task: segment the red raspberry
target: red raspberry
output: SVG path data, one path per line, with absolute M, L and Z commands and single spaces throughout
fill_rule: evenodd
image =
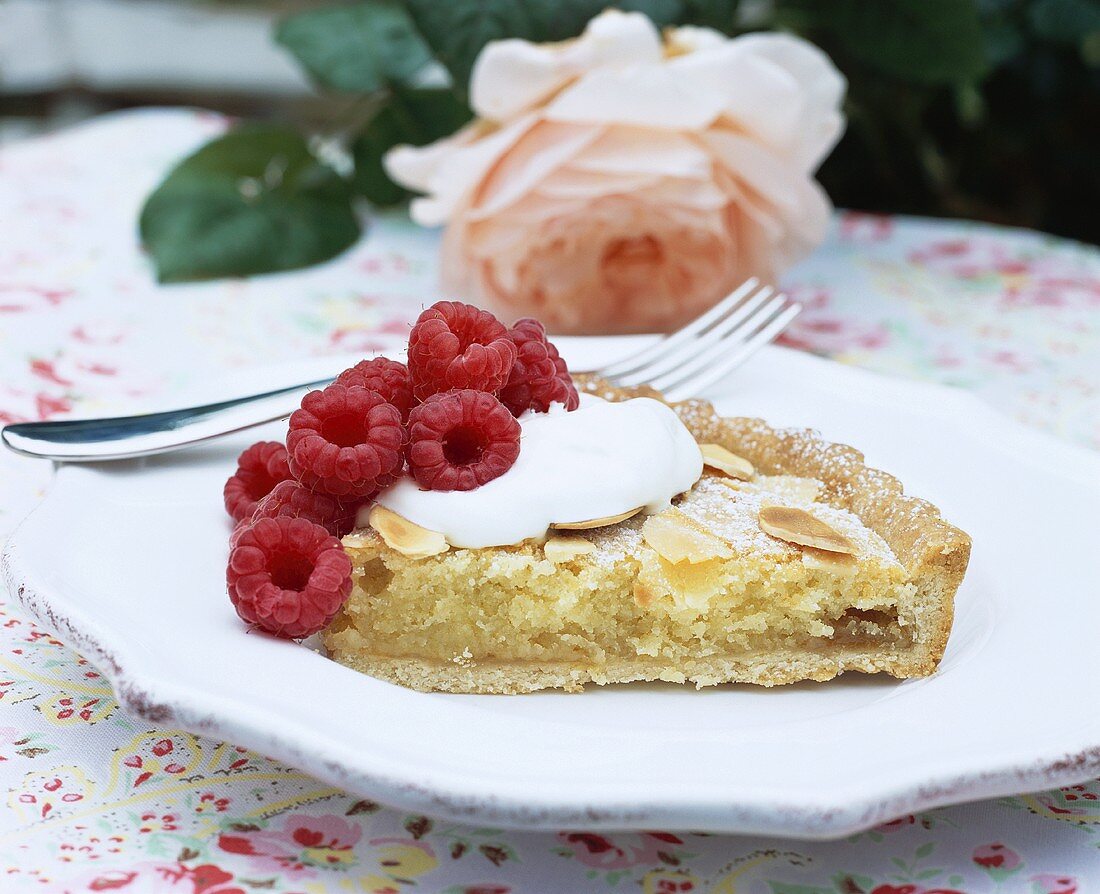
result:
M 422 400 L 433 394 L 454 389 L 473 389 L 495 394 L 507 381 L 516 357 L 516 348 L 508 338 L 506 329 L 492 314 L 468 304 L 440 301 L 424 311 L 413 326 L 408 346 L 408 366 L 415 397 Z
M 410 470 L 416 481 L 424 488 L 441 491 L 472 490 L 503 474 L 513 465 L 520 452 L 520 425 L 496 397 L 481 391 L 466 389 L 431 396 L 411 411 L 409 419 L 410 441 L 408 451 Z
M 242 533 L 250 526 L 251 522 L 250 520 L 242 520 L 235 523 L 231 532 L 229 542 L 231 551 L 234 548 Z
M 517 417 L 527 410 L 547 412 L 551 403 L 563 403 L 569 412 L 579 407 L 579 397 L 564 360 L 560 357 L 556 348 L 548 341 L 544 327 L 537 320 L 528 318 L 518 321 L 508 334 L 517 348 L 517 358 L 507 383 L 498 395 L 502 403 Z
M 322 492 L 310 490 L 297 481 L 289 480 L 278 484 L 267 497 L 260 501 L 251 519 L 252 524 L 261 518 L 286 516 L 304 518 L 323 527 L 338 538 L 351 531 L 354 527 L 360 500 L 344 503 Z
M 372 359 L 362 361 L 341 373 L 335 381 L 346 386 L 358 385 L 377 392 L 400 411 L 403 420 L 406 419 L 413 403 L 412 388 L 407 367 L 402 363 L 383 357 L 377 357 Z
M 236 473 L 228 479 L 223 490 L 225 508 L 231 517 L 238 521 L 251 517 L 259 500 L 266 496 L 280 482 L 290 478 L 287 450 L 281 442 L 261 441 L 252 445 L 239 455 Z
M 399 411 L 376 392 L 357 386 L 334 384 L 320 391 L 313 391 L 306 395 L 301 406 L 290 418 L 287 446 L 290 471 L 306 487 L 345 500 L 368 497 L 400 473 L 405 435 Z
M 230 553 L 227 574 L 229 596 L 239 616 L 245 621 L 278 636 L 300 639 L 322 630 L 339 611 L 351 589 L 351 563 L 338 540 L 322 527 L 305 519 L 282 517 L 260 519 L 240 533 Z

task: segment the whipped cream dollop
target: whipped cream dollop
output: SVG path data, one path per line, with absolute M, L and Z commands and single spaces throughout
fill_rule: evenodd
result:
M 452 546 L 475 548 L 516 544 L 528 538 L 543 538 L 551 524 L 585 521 L 617 515 L 641 507 L 650 514 L 668 508 L 673 497 L 691 488 L 702 474 L 702 456 L 694 438 L 670 407 L 649 397 L 613 402 L 582 394 L 579 408 L 569 413 L 558 403 L 547 413 L 526 413 L 520 417 L 521 449 L 517 461 L 506 473 L 472 491 L 423 491 L 408 475 L 376 496 L 377 502 L 416 524 L 443 534 Z

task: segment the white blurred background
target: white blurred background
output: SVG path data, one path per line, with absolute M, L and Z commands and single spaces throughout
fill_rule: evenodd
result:
M 253 117 L 266 117 L 293 109 L 296 118 L 322 117 L 326 110 L 291 57 L 270 39 L 274 20 L 290 11 L 312 5 L 307 2 L 233 2 L 229 0 L 0 0 L 0 141 L 51 130 L 100 112 L 141 104 L 188 104 Z

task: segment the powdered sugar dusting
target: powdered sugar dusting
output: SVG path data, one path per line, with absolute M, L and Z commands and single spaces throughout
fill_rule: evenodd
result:
M 743 482 L 705 474 L 691 490 L 676 502 L 676 508 L 733 549 L 736 554 L 769 557 L 779 560 L 800 558 L 801 548 L 767 534 L 760 529 L 757 519 L 760 508 L 765 505 L 782 505 L 803 508 L 847 537 L 854 544 L 856 559 L 897 566 L 897 560 L 884 539 L 868 528 L 852 512 L 805 497 L 809 488 L 820 489 L 820 481 L 792 476 L 756 476 L 751 482 Z M 617 525 L 582 533 L 597 547 L 589 558 L 609 568 L 635 555 L 642 546 L 642 527 L 645 518 L 639 516 Z

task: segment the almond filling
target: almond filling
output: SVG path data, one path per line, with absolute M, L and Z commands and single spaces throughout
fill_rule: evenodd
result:
M 732 493 L 726 479 L 706 476 L 671 509 L 647 517 L 639 514 L 615 523 L 551 534 L 548 539 L 488 550 L 452 548 L 433 553 L 439 535 L 394 524 L 393 513 L 371 516 L 381 540 L 355 533 L 355 591 L 341 619 L 329 630 L 330 647 L 396 658 L 427 655 L 462 656 L 469 666 L 506 662 L 601 664 L 623 658 L 667 664 L 717 656 L 743 657 L 799 648 L 823 652 L 860 643 L 900 648 L 911 641 L 912 621 L 901 610 L 912 587 L 887 545 L 850 513 L 827 504 L 799 500 L 796 495 L 818 494 L 820 486 L 807 479 L 756 475 Z

